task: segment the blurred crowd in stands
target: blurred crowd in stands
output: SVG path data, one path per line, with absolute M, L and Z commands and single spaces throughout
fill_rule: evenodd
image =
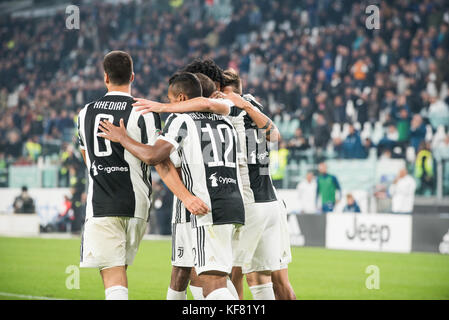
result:
M 135 78 L 132 95 L 166 102 L 167 81 L 170 75 L 195 58 L 213 58 L 223 69 L 231 68 L 238 70 L 243 80 L 245 93 L 251 93 L 266 107 L 265 111 L 273 117 L 284 138 L 281 148 L 288 161 L 300 160 L 304 152 L 312 152 L 317 158 L 365 158 L 369 156 L 403 158 L 418 166 L 414 175 L 434 176 L 434 166 L 429 162 L 449 157 L 449 3 L 445 0 L 419 0 L 379 1 L 380 29 L 367 30 L 365 9 L 370 1 L 286 0 L 183 0 L 177 1 L 152 1 L 114 5 L 102 2 L 80 3 L 80 30 L 67 30 L 61 13 L 51 17 L 33 18 L 2 16 L 0 23 L 0 169 L 11 163 L 36 163 L 40 156 L 57 155 L 56 160 L 62 162 L 61 175 L 70 181 L 70 170 L 75 174 L 82 163 L 73 141 L 77 111 L 89 102 L 105 94 L 101 66 L 103 55 L 110 50 L 119 49 L 129 51 L 134 60 Z

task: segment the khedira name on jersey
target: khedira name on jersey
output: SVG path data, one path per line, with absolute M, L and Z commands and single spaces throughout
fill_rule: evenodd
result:
M 126 110 L 127 102 L 122 102 L 104 101 L 96 101 L 93 107 L 95 109 L 116 110 L 121 111 Z

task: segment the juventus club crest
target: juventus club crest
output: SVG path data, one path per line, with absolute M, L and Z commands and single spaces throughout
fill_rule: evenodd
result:
M 177 254 L 178 258 L 181 258 L 183 256 L 184 252 L 184 247 L 178 247 L 177 250 Z

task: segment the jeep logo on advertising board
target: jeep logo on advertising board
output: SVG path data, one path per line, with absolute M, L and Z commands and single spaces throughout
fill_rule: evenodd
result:
M 336 249 L 362 250 L 375 251 L 402 252 L 411 252 L 411 247 L 412 219 L 410 215 L 378 214 L 355 214 L 346 213 L 342 214 L 328 214 L 326 222 L 326 247 Z
M 374 223 L 373 224 L 357 223 L 357 216 L 355 213 L 353 221 L 354 222 L 352 227 L 346 230 L 346 235 L 349 240 L 359 239 L 361 241 L 370 241 L 378 244 L 381 251 L 383 244 L 387 242 L 390 238 L 390 229 L 387 224 L 383 224 L 379 225 Z

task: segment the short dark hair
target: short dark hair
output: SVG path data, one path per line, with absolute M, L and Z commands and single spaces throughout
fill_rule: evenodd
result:
M 195 73 L 195 74 L 198 78 L 201 84 L 202 90 L 202 96 L 208 98 L 217 90 L 215 83 L 208 77 L 205 75 L 201 73 Z
M 184 67 L 183 72 L 197 73 L 201 73 L 205 75 L 215 82 L 219 83 L 221 87 L 224 86 L 224 72 L 213 60 L 209 59 L 203 60 L 197 59 Z
M 111 51 L 104 57 L 103 64 L 104 71 L 108 75 L 110 82 L 116 85 L 125 85 L 130 83 L 133 71 L 133 61 L 131 57 L 127 52 L 121 51 Z
M 238 74 L 234 72 L 228 70 L 224 72 L 224 86 L 230 86 L 233 90 L 233 92 L 238 94 L 242 94 L 241 89 L 241 80 Z
M 177 73 L 172 76 L 169 80 L 169 85 L 174 95 L 176 96 L 182 93 L 190 99 L 202 96 L 202 89 L 200 81 L 197 76 L 192 73 L 186 72 L 180 72 L 182 73 Z

